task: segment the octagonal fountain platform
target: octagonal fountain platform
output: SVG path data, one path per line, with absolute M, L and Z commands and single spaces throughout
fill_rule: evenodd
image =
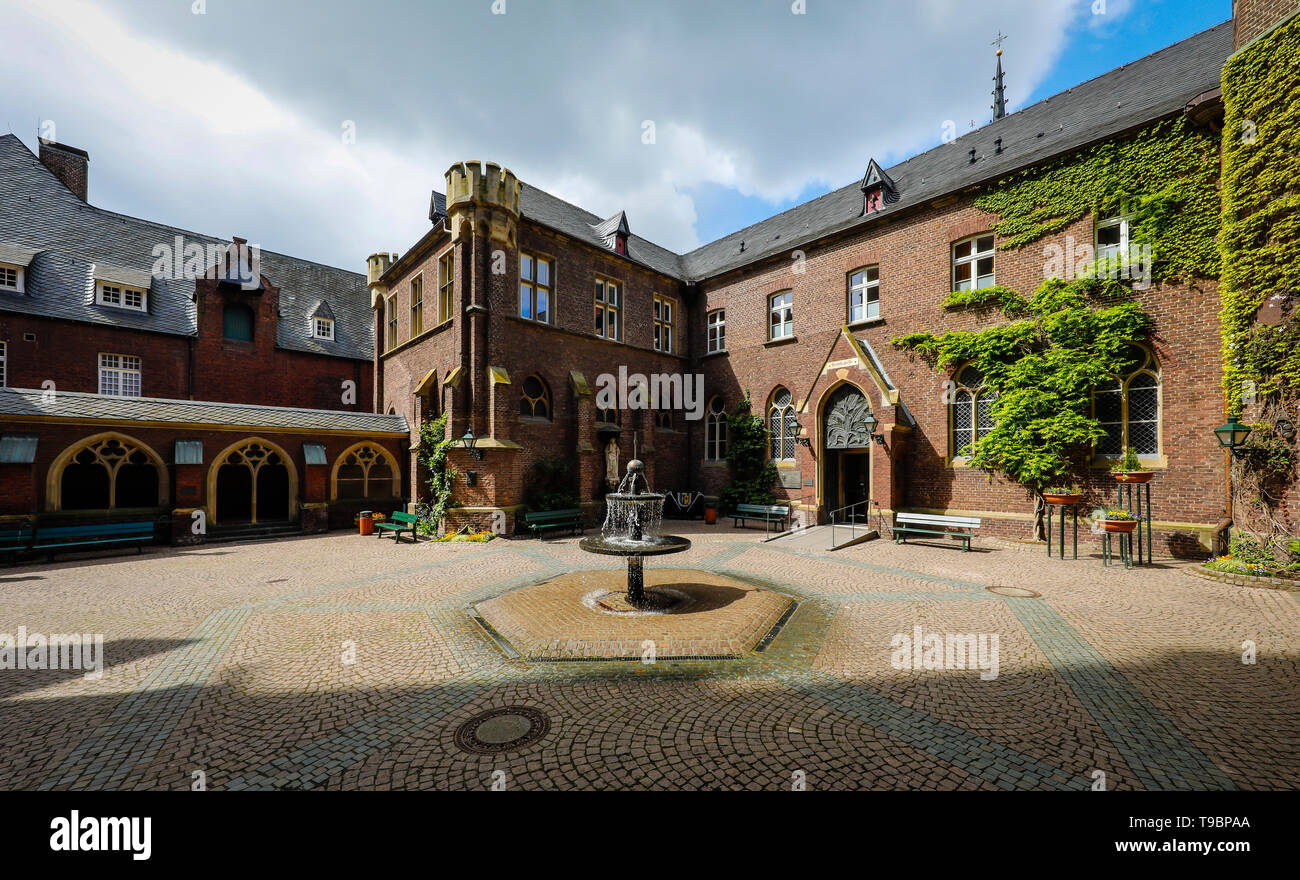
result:
M 579 545 L 584 552 L 626 559 L 626 572 L 615 569 L 576 570 L 487 600 L 475 606 L 475 615 L 486 631 L 509 656 L 533 660 L 623 659 L 644 661 L 648 655 L 668 659 L 733 657 L 764 647 L 796 608 L 793 598 L 726 576 L 693 569 L 644 569 L 643 559 L 684 552 L 692 546 L 688 538 L 659 534 L 664 495 L 649 491 L 642 462 L 633 459 L 617 491 L 606 496 L 607 512 L 601 535 L 583 538 Z

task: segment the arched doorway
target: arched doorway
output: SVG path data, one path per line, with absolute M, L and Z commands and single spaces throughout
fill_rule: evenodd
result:
M 296 511 L 297 474 L 292 461 L 281 447 L 260 438 L 250 438 L 229 447 L 215 458 L 209 472 L 209 496 L 214 512 L 213 521 L 220 524 L 283 522 L 292 520 Z
M 46 507 L 51 511 L 96 510 L 163 507 L 168 503 L 165 465 L 157 453 L 146 444 L 126 435 L 111 432 L 87 437 L 64 450 L 51 465 L 47 476 Z
M 823 503 L 828 511 L 859 504 L 854 513 L 858 519 L 866 520 L 868 504 L 860 504 L 871 497 L 871 437 L 864 424 L 866 417 L 871 414 L 870 402 L 864 393 L 854 385 L 845 383 L 832 390 L 823 403 L 821 432 L 822 444 L 821 463 L 823 486 Z

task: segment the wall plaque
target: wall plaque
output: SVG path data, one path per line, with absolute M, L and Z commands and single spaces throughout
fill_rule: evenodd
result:
M 793 470 L 780 470 L 779 474 L 782 487 L 789 489 L 796 489 L 802 487 L 802 476 L 801 471 Z

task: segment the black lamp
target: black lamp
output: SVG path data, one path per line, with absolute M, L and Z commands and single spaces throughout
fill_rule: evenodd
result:
M 793 430 L 794 438 L 796 443 L 807 448 L 811 448 L 811 442 L 810 438 L 803 436 L 803 425 L 795 420 Z
M 477 439 L 473 433 L 472 428 L 469 428 L 466 432 L 460 439 L 463 446 L 475 460 L 481 461 L 483 458 L 483 451 L 476 448 Z
M 1251 432 L 1251 428 L 1236 421 L 1235 417 L 1230 417 L 1228 422 L 1214 430 L 1220 445 L 1232 452 L 1243 445 Z

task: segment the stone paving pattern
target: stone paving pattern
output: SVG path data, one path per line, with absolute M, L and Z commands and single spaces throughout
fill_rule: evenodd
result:
M 1226 584 L 1191 576 L 1186 563 L 1169 560 L 1130 571 L 1103 568 L 1098 557 L 1048 561 L 1039 547 L 981 538 L 971 554 L 943 546 L 873 541 L 832 553 L 763 542 L 762 532 L 674 523 L 695 545 L 670 566 L 789 595 L 800 604 L 765 650 L 723 660 L 531 662 L 507 657 L 472 617 L 475 604 L 573 572 L 599 570 L 588 579 L 619 578 L 623 561 L 584 555 L 573 538 L 401 546 L 342 533 L 264 543 L 151 550 L 146 555 L 76 559 L 0 570 L 0 632 L 104 633 L 108 663 L 98 682 L 69 670 L 0 670 L 0 787 L 7 789 L 188 789 L 199 770 L 210 789 L 489 788 L 496 777 L 512 789 L 787 789 L 800 777 L 810 789 L 1089 789 L 1100 770 L 1109 789 L 1296 789 L 1300 779 L 1300 594 Z M 928 633 L 997 633 L 1000 675 L 986 682 L 972 669 L 896 670 L 889 640 L 917 625 Z M 455 744 L 456 729 L 479 712 L 526 705 L 547 713 L 551 729 L 535 744 L 494 755 L 469 754 Z M 1025 587 L 1042 598 L 1010 598 L 986 591 L 992 585 Z M 1257 663 L 1242 663 L 1243 642 L 1256 645 Z M 668 567 L 650 561 L 647 580 Z

